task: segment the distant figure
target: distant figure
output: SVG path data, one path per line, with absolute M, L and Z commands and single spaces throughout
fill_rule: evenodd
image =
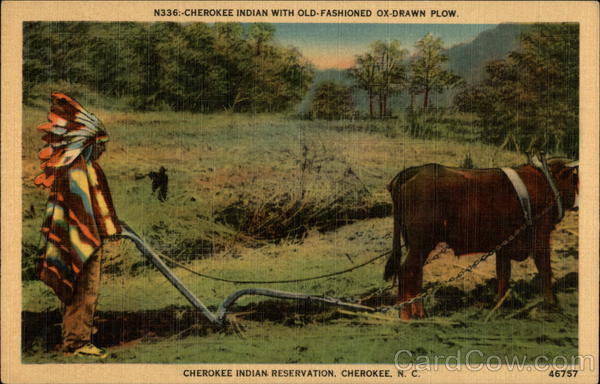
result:
M 141 179 L 147 176 L 152 180 L 152 193 L 155 193 L 158 189 L 157 197 L 159 201 L 163 202 L 167 200 L 168 186 L 168 176 L 165 168 L 161 166 L 158 172 L 151 171 L 147 174 L 139 176 L 136 176 L 136 179 Z

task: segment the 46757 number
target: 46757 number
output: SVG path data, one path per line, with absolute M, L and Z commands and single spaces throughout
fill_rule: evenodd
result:
M 548 373 L 550 377 L 576 377 L 578 372 L 577 370 L 552 370 Z

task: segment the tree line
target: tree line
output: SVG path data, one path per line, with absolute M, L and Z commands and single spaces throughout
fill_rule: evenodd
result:
M 366 91 L 370 118 L 385 118 L 391 116 L 391 105 L 392 96 L 405 92 L 410 96 L 410 109 L 416 108 L 417 96 L 422 95 L 422 105 L 425 110 L 429 105 L 431 94 L 435 92 L 439 93 L 462 84 L 462 78 L 446 68 L 448 57 L 445 53 L 442 39 L 431 34 L 427 34 L 415 44 L 415 53 L 410 57 L 407 49 L 402 48 L 400 41 L 396 40 L 386 41 L 376 41 L 372 43 L 368 51 L 355 57 L 355 64 L 347 71 L 355 84 L 356 88 Z M 325 100 L 316 99 L 313 109 L 317 115 L 322 115 L 319 108 L 326 104 Z M 347 94 L 349 92 L 338 85 L 339 92 Z M 331 84 L 322 85 L 330 90 L 335 87 Z M 353 100 L 347 97 L 342 99 L 351 104 Z M 345 105 L 343 109 L 351 109 L 352 105 Z M 316 96 L 324 93 L 317 90 Z
M 28 22 L 24 24 L 23 79 L 23 97 L 26 102 L 33 96 L 37 85 L 62 81 L 82 85 L 99 94 L 126 100 L 129 106 L 139 110 L 167 109 L 206 112 L 227 110 L 234 111 L 272 112 L 290 110 L 300 102 L 313 82 L 314 68 L 296 48 L 280 46 L 274 42 L 275 26 L 263 23 L 248 24 L 232 23 L 163 23 Z M 429 109 L 432 94 L 455 89 L 454 106 L 459 112 L 477 115 L 482 141 L 521 151 L 541 149 L 577 157 L 579 144 L 579 25 L 571 23 L 545 23 L 530 25 L 521 35 L 519 47 L 500 60 L 487 62 L 484 81 L 469 85 L 447 68 L 448 56 L 440 38 L 427 34 L 415 44 L 412 56 L 397 40 L 373 42 L 367 51 L 356 56 L 354 65 L 347 71 L 353 87 L 331 82 L 317 84 L 311 103 L 311 114 L 318 118 L 335 119 L 356 114 L 354 104 L 357 88 L 366 94 L 369 118 L 391 117 L 393 96 L 404 95 L 411 116 Z
M 204 112 L 220 110 L 264 112 L 289 109 L 300 101 L 312 82 L 314 69 L 296 48 L 277 45 L 273 41 L 275 29 L 272 25 L 263 23 L 245 25 L 238 23 L 189 23 L 149 23 L 29 22 L 24 24 L 23 100 L 29 100 L 36 85 L 44 83 L 62 81 L 86 86 L 102 95 L 124 98 L 131 107 L 142 110 L 166 107 L 171 109 Z

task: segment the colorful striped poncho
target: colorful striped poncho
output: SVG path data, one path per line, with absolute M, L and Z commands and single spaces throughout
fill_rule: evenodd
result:
M 35 180 L 35 184 L 49 189 L 49 197 L 42 229 L 44 240 L 44 250 L 38 265 L 38 277 L 51 287 L 63 302 L 69 302 L 74 292 L 74 287 L 86 261 L 97 251 L 105 238 L 120 233 L 121 229 L 114 209 L 106 177 L 96 161 L 104 150 L 108 137 L 102 123 L 91 113 L 85 110 L 77 101 L 62 93 L 53 93 L 51 97 L 51 108 L 48 118 L 49 122 L 37 127 L 45 134 L 42 138 L 46 143 L 39 155 L 43 172 Z

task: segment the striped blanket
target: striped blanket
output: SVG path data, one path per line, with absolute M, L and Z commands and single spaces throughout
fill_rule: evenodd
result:
M 103 239 L 120 233 L 121 229 L 114 209 L 110 192 L 105 175 L 96 161 L 104 150 L 108 137 L 102 123 L 92 114 L 84 109 L 77 101 L 62 93 L 53 93 L 51 99 L 51 107 L 47 122 L 37 128 L 45 134 L 42 138 L 46 143 L 39 155 L 43 172 L 35 180 L 35 184 L 49 189 L 49 196 L 42 228 L 44 247 L 38 266 L 38 277 L 51 287 L 63 302 L 69 302 L 73 294 L 76 281 L 82 270 L 85 263 L 98 249 L 102 244 Z

